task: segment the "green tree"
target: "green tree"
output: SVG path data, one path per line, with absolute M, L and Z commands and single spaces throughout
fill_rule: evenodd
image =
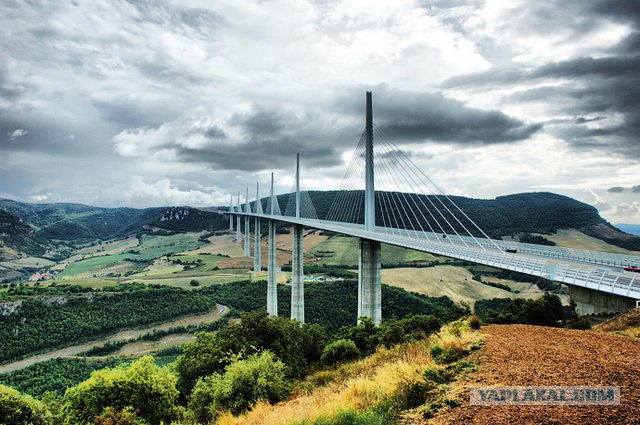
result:
M 136 416 L 150 423 L 170 422 L 179 418 L 179 410 L 176 406 L 178 394 L 176 387 L 176 377 L 165 368 L 158 367 L 150 356 L 145 356 L 128 366 L 122 366 L 111 369 L 105 369 L 94 372 L 89 379 L 67 390 L 65 397 L 66 402 L 64 408 L 67 424 L 92 424 L 95 418 L 105 414 L 105 409 L 110 408 L 115 412 L 125 412 L 130 407 L 136 410 Z
M 353 341 L 344 339 L 341 339 L 328 344 L 323 351 L 321 358 L 322 363 L 326 365 L 332 365 L 337 363 L 355 360 L 360 357 L 360 352 Z
M 199 334 L 195 342 L 185 346 L 183 355 L 179 357 L 176 367 L 179 377 L 178 385 L 182 398 L 191 393 L 197 379 L 215 372 L 222 372 L 224 368 L 240 355 L 249 355 L 268 350 L 284 363 L 287 377 L 303 377 L 308 365 L 319 360 L 324 344 L 325 337 L 322 328 L 316 325 L 307 325 L 281 317 L 271 317 L 263 310 L 242 314 L 240 323 L 231 325 L 213 334 Z
M 0 384 L 0 420 L 2 424 L 28 425 L 47 425 L 52 423 L 52 418 L 50 413 L 46 407 L 39 401 L 27 395 L 23 395 L 12 388 Z
M 240 360 L 229 365 L 223 375 L 213 374 L 198 381 L 192 394 L 189 405 L 191 418 L 201 423 L 211 423 L 219 412 L 228 411 L 236 415 L 245 411 L 258 401 L 266 401 L 270 403 L 276 403 L 283 400 L 289 395 L 290 386 L 285 379 L 285 365 L 271 353 L 266 351 L 259 354 L 253 354 L 244 360 Z

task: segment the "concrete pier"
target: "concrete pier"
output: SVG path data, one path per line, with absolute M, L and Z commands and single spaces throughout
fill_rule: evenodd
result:
M 233 214 L 230 213 L 233 212 L 233 197 L 234 196 L 230 195 L 230 199 L 229 210 L 230 214 L 229 215 L 229 230 L 233 230 L 234 226 L 234 218 Z
M 375 325 L 379 325 L 382 317 L 381 308 L 381 273 L 380 260 L 381 246 L 379 242 L 365 239 L 360 239 L 359 265 L 358 286 L 358 318 L 363 317 L 371 318 Z
M 251 253 L 250 248 L 250 220 L 249 216 L 245 216 L 245 228 L 244 251 L 244 256 L 249 257 Z M 250 213 L 250 206 L 248 198 L 248 189 L 247 187 L 246 199 L 245 212 Z
M 241 243 L 241 216 L 237 216 L 236 222 L 237 226 L 236 231 L 236 243 Z M 237 200 L 237 208 L 236 208 L 238 212 L 241 212 L 240 199 L 240 194 L 238 191 Z
M 381 317 L 381 273 L 380 254 L 381 250 L 379 242 L 360 238 L 358 287 L 358 318 L 363 317 L 371 318 L 376 325 L 380 325 Z M 371 92 L 366 92 L 366 116 L 365 135 L 366 139 L 365 152 L 365 197 L 364 224 L 365 230 L 373 232 L 375 228 L 375 203 L 373 131 L 372 97 Z
M 267 311 L 270 316 L 278 316 L 277 279 L 276 246 L 276 236 L 275 221 L 271 220 L 268 220 L 268 271 L 267 294 Z M 274 176 L 271 172 L 270 201 L 270 207 L 269 214 L 273 215 L 275 211 L 275 204 L 278 200 L 274 195 Z
M 291 319 L 304 323 L 305 319 L 304 310 L 304 282 L 303 259 L 303 230 L 301 225 L 293 225 L 293 240 L 292 263 L 291 299 Z
M 260 244 L 261 236 L 261 222 L 259 218 L 255 218 L 254 223 L 254 244 L 255 242 L 254 249 L 254 272 L 258 272 L 261 271 L 261 248 Z
M 303 230 L 301 225 L 293 225 L 292 262 L 291 300 L 291 319 L 304 323 L 305 319 L 304 310 L 304 275 L 303 264 L 304 260 L 303 253 Z M 296 156 L 295 192 L 296 190 L 295 205 L 295 215 L 297 219 L 301 218 L 300 176 L 300 156 L 298 152 Z
M 609 313 L 615 313 L 622 312 L 635 307 L 636 300 L 626 297 L 585 288 L 579 286 L 567 285 L 571 299 L 576 303 L 576 312 L 581 315 L 584 314 Z
M 278 315 L 277 283 L 277 275 L 276 252 L 276 240 L 275 221 L 269 219 L 268 224 L 268 271 L 267 294 L 267 311 L 269 315 L 274 316 Z

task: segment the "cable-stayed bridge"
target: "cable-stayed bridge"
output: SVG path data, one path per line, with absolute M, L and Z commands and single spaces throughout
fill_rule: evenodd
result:
M 261 267 L 260 239 L 262 221 L 268 224 L 268 266 L 267 309 L 270 314 L 277 315 L 277 297 L 275 243 L 275 222 L 284 222 L 293 225 L 291 318 L 304 321 L 303 227 L 319 229 L 356 237 L 360 239 L 358 293 L 358 317 L 370 317 L 377 324 L 381 319 L 380 243 L 384 243 L 526 274 L 566 284 L 574 300 L 586 307 L 583 311 L 620 311 L 640 300 L 640 273 L 624 270 L 640 266 L 640 256 L 599 252 L 492 239 L 410 159 L 410 155 L 402 151 L 373 122 L 372 97 L 369 91 L 366 97 L 366 118 L 365 127 L 337 193 L 329 209 L 319 214 L 308 193 L 300 190 L 300 159 L 296 158 L 295 182 L 283 212 L 274 190 L 272 172 L 269 197 L 260 198 L 258 184 L 254 203 L 250 202 L 247 188 L 244 204 L 240 204 L 240 193 L 234 206 L 232 196 L 230 208 L 230 230 L 236 217 L 236 240 L 244 243 L 245 256 L 251 256 L 250 228 L 253 219 L 254 240 L 254 268 L 257 272 Z M 241 231 L 241 219 L 244 218 L 244 238 Z

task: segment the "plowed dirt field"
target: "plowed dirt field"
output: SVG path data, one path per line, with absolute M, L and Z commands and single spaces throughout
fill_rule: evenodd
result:
M 552 328 L 523 325 L 494 325 L 481 328 L 485 336 L 485 345 L 472 356 L 479 360 L 478 371 L 473 373 L 457 384 L 457 392 L 462 395 L 462 405 L 455 408 L 447 408 L 425 423 L 434 424 L 640 424 L 640 340 L 587 331 Z M 473 386 L 491 386 L 495 385 L 518 386 L 567 386 L 572 385 L 605 386 L 620 386 L 621 404 L 616 406 L 477 406 L 469 405 L 469 388 Z

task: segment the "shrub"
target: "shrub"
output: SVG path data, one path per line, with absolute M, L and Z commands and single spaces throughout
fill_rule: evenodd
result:
M 237 415 L 247 410 L 258 401 L 266 401 L 270 403 L 276 403 L 286 398 L 290 391 L 290 386 L 285 379 L 284 364 L 276 359 L 272 353 L 266 351 L 260 354 L 251 355 L 247 359 L 238 361 L 229 365 L 223 375 L 214 374 L 199 380 L 192 394 L 189 405 L 191 418 L 204 424 L 212 422 L 220 412 L 227 411 Z
M 428 367 L 423 373 L 424 379 L 428 382 L 432 382 L 436 384 L 443 384 L 449 382 L 451 379 L 451 374 L 446 370 L 439 367 Z
M 176 377 L 166 369 L 158 367 L 150 356 L 145 356 L 128 366 L 122 366 L 111 369 L 103 369 L 92 373 L 91 378 L 67 390 L 65 397 L 66 402 L 64 408 L 67 424 L 88 424 L 93 423 L 94 418 L 105 414 L 105 409 L 111 407 L 113 412 L 124 412 L 129 406 L 134 406 L 138 409 L 137 417 L 151 423 L 169 422 L 179 418 L 179 411 L 176 405 L 178 394 L 176 387 Z
M 439 344 L 433 344 L 430 349 L 430 355 L 437 363 L 442 364 L 446 364 L 451 363 L 457 360 L 464 354 L 464 350 L 461 349 L 461 347 L 451 346 L 444 347 Z
M 473 315 L 469 317 L 468 322 L 469 325 L 471 329 L 477 330 L 480 329 L 481 323 L 480 325 L 480 321 L 477 315 Z
M 198 280 L 194 279 L 190 281 L 190 286 L 195 287 L 199 286 L 200 284 Z
M 20 424 L 43 425 L 47 425 L 52 423 L 51 415 L 47 408 L 39 401 L 29 396 L 21 394 L 12 388 L 0 384 L 0 422 L 8 424 Z
M 568 323 L 568 327 L 572 329 L 581 329 L 586 330 L 591 329 L 591 324 L 588 319 L 584 316 L 582 316 Z
M 326 365 L 330 365 L 355 360 L 360 357 L 360 352 L 352 340 L 340 339 L 326 346 L 321 357 L 321 362 Z

